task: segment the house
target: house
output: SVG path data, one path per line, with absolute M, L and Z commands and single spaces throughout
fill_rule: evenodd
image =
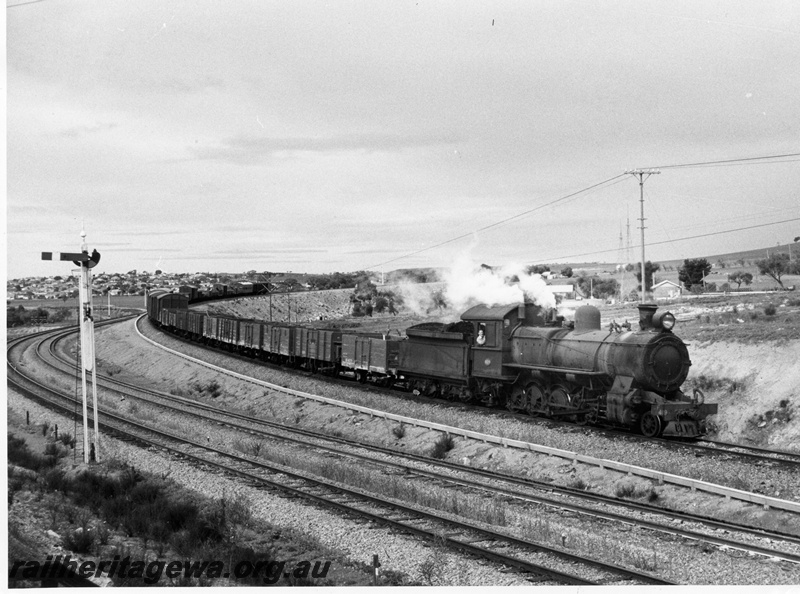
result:
M 576 288 L 571 284 L 566 284 L 564 285 L 548 285 L 548 288 L 553 294 L 562 299 L 576 299 Z
M 669 280 L 665 280 L 654 285 L 653 284 L 652 290 L 653 298 L 657 300 L 660 299 L 672 299 L 680 297 L 683 291 L 683 287 Z

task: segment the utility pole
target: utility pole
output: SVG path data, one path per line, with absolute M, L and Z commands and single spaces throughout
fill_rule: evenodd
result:
M 94 349 L 94 335 L 92 301 L 92 278 L 91 269 L 100 261 L 100 255 L 95 249 L 90 256 L 85 240 L 86 234 L 82 228 L 81 235 L 81 253 L 60 253 L 60 261 L 71 261 L 80 268 L 81 278 L 79 289 L 79 294 L 81 305 L 80 318 L 80 344 L 81 348 L 83 432 L 84 452 L 84 463 L 99 461 L 99 428 L 97 394 Z M 94 442 L 90 448 L 89 439 L 88 418 L 87 371 L 92 372 L 93 401 L 94 415 Z M 42 252 L 42 260 L 53 260 L 53 252 Z
M 640 301 L 645 304 L 648 300 L 647 296 L 646 283 L 645 254 L 645 236 L 644 232 L 645 228 L 644 205 L 643 185 L 645 180 L 651 175 L 656 174 L 660 174 L 660 171 L 656 169 L 637 169 L 624 172 L 639 178 L 640 192 L 641 252 L 641 276 L 642 288 Z

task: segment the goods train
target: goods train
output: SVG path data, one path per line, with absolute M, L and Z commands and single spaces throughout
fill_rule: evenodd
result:
M 588 305 L 577 309 L 574 322 L 564 323 L 563 319 L 533 303 L 493 306 L 478 305 L 464 312 L 459 323 L 426 323 L 407 328 L 406 337 L 359 333 L 207 314 L 189 309 L 189 296 L 156 290 L 147 296 L 148 316 L 156 325 L 185 337 L 261 359 L 329 373 L 352 373 L 360 382 L 375 381 L 387 385 L 401 385 L 418 394 L 503 407 L 513 411 L 576 422 L 628 427 L 649 437 L 664 436 L 691 438 L 704 434 L 706 416 L 717 413 L 717 405 L 705 403 L 699 389 L 688 395 L 681 390 L 691 364 L 686 344 L 672 332 L 676 317 L 652 304 L 640 304 L 639 329 L 631 330 L 615 325 L 603 330 L 598 309 Z

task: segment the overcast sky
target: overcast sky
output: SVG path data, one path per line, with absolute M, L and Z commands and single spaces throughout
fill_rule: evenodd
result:
M 68 274 L 70 264 L 40 261 L 40 251 L 78 251 L 82 223 L 90 246 L 103 254 L 97 271 L 265 271 L 323 272 L 447 265 L 466 252 L 478 263 L 616 261 L 628 218 L 637 262 L 639 238 L 639 185 L 626 169 L 800 153 L 800 4 L 796 2 L 721 2 L 417 1 L 354 2 L 7 0 L 7 277 Z M 696 168 L 665 168 L 645 182 L 648 259 L 663 260 L 785 244 L 800 234 L 800 221 L 771 224 L 800 217 L 800 162 L 796 156 L 771 162 Z M 689 240 L 682 238 L 753 226 L 765 226 Z M 609 179 L 595 191 L 564 197 Z

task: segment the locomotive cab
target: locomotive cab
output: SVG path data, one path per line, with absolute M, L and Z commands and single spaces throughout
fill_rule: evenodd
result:
M 485 404 L 496 404 L 504 400 L 504 387 L 514 382 L 519 374 L 517 370 L 510 366 L 515 361 L 511 346 L 511 338 L 517 329 L 524 326 L 544 326 L 553 321 L 547 311 L 535 304 L 531 302 L 496 306 L 476 305 L 462 314 L 461 319 L 469 324 L 472 332 L 470 337 L 471 347 L 469 355 L 472 375 L 475 381 L 474 389 Z

